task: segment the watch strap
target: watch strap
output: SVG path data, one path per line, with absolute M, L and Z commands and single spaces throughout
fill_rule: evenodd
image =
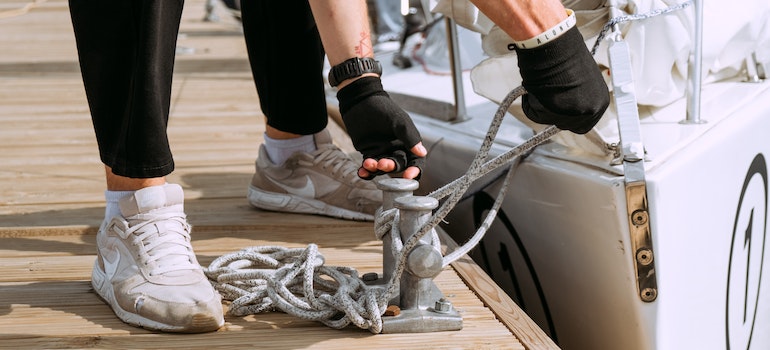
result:
M 379 61 L 369 57 L 364 58 L 354 57 L 332 67 L 328 75 L 328 80 L 331 86 L 334 87 L 344 80 L 357 77 L 367 73 L 375 73 L 381 76 L 382 72 L 382 67 Z

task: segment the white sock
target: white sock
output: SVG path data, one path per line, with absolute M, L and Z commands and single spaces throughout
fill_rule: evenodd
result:
M 287 139 L 273 139 L 264 134 L 264 143 L 265 149 L 270 159 L 274 164 L 279 165 L 283 164 L 287 159 L 295 153 L 300 152 L 310 153 L 317 149 L 313 135 L 304 135 L 297 138 Z
M 121 209 L 120 211 L 119 201 L 124 198 L 134 195 L 135 191 L 114 191 L 106 190 L 104 193 L 106 202 L 105 211 L 105 221 L 108 221 L 117 216 L 122 216 Z M 170 184 L 166 183 L 159 186 L 166 186 Z
M 120 200 L 129 196 L 133 195 L 136 191 L 114 191 L 106 190 L 105 193 L 106 204 L 105 211 L 105 221 L 109 221 L 114 217 L 122 215 L 120 210 L 119 203 Z

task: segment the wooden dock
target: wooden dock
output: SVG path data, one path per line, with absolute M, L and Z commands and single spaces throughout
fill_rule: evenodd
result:
M 463 316 L 464 324 L 462 331 L 413 334 L 374 334 L 354 327 L 338 330 L 277 312 L 240 317 L 225 315 L 226 325 L 215 333 L 187 335 L 157 333 L 126 325 L 92 292 L 89 279 L 95 255 L 95 234 L 103 213 L 104 181 L 79 70 L 66 0 L 36 1 L 6 0 L 0 3 L 0 229 L 0 348 L 185 348 L 340 349 L 556 349 L 556 345 L 468 258 L 461 259 L 439 275 L 435 282 Z M 264 126 L 238 23 L 219 8 L 220 22 L 204 22 L 204 0 L 187 1 L 180 34 L 169 133 L 178 168 L 168 180 L 183 185 L 186 196 L 186 210 L 193 228 L 193 245 L 203 266 L 221 255 L 255 245 L 303 247 L 316 242 L 328 265 L 352 266 L 363 272 L 381 272 L 381 243 L 374 237 L 372 224 L 304 215 L 283 214 L 256 210 L 247 203 L 245 196 Z M 336 142 L 344 149 L 353 151 L 345 132 L 331 123 Z

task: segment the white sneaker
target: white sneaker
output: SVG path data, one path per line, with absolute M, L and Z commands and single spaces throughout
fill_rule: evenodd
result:
M 184 332 L 191 333 L 213 331 L 224 325 L 221 297 L 213 288 L 198 263 L 190 243 L 190 228 L 183 210 L 183 191 L 179 185 L 170 184 L 141 189 L 132 196 L 119 202 L 123 217 L 117 217 L 108 222 L 104 222 L 97 235 L 98 254 L 92 273 L 92 285 L 95 290 L 106 302 L 120 319 L 129 324 L 149 329 L 171 332 Z
M 323 215 L 345 219 L 373 221 L 375 212 L 382 202 L 382 193 L 373 182 L 360 179 L 357 174 L 359 164 L 333 144 L 328 129 L 313 135 L 318 150 L 310 153 L 298 152 L 291 156 L 281 166 L 272 163 L 262 144 L 256 163 L 256 172 L 249 187 L 248 200 L 254 206 L 266 210 Z

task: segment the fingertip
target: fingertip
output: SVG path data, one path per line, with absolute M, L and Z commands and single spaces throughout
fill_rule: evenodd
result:
M 422 143 L 423 142 L 420 142 L 414 146 L 411 150 L 411 152 L 417 156 L 421 157 L 425 157 L 427 154 L 427 150 Z
M 408 167 L 403 173 L 403 178 L 408 179 L 414 179 L 418 178 L 422 170 L 418 167 Z
M 378 169 L 378 161 L 372 158 L 368 158 L 363 161 L 362 165 L 362 169 L 359 168 L 359 173 L 363 169 L 365 171 L 367 171 L 371 173 L 376 172 Z
M 396 163 L 391 159 L 387 158 L 383 158 L 378 161 L 377 166 L 377 170 L 383 171 L 386 172 L 391 172 L 395 170 L 396 168 Z
M 370 180 L 376 176 L 372 173 L 363 168 L 359 168 L 357 174 L 359 177 L 360 178 L 366 180 Z

